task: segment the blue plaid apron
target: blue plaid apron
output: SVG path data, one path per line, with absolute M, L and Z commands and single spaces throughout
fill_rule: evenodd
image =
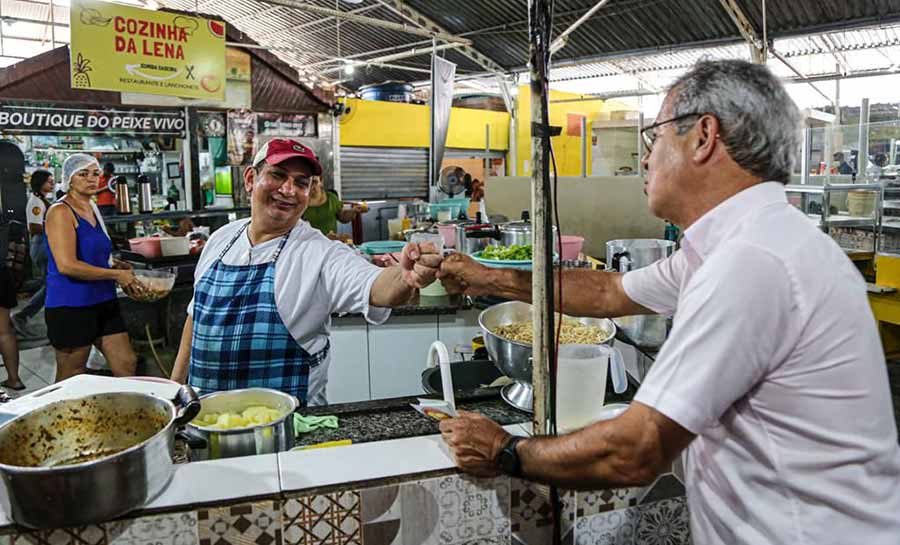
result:
M 285 325 L 278 312 L 274 292 L 275 265 L 288 239 L 290 232 L 283 237 L 271 262 L 253 265 L 227 265 L 221 261 L 250 223 L 243 226 L 196 285 L 194 295 L 193 328 L 189 383 L 204 393 L 253 387 L 273 388 L 298 397 L 303 406 L 307 401 L 310 371 L 327 359 L 329 346 L 312 355 L 302 348 Z

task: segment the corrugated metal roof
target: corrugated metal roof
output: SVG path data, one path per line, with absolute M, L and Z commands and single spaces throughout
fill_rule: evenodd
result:
M 719 0 L 610 0 L 599 12 L 571 35 L 566 46 L 554 55 L 554 79 L 564 79 L 649 73 L 669 70 L 692 64 L 701 55 L 747 56 L 745 46 L 729 47 L 742 42 L 740 34 Z M 346 20 L 340 21 L 299 9 L 270 4 L 263 0 L 157 0 L 163 7 L 218 15 L 297 69 L 306 70 L 306 77 L 320 77 L 327 68 L 342 67 L 346 58 L 360 60 L 403 51 L 412 45 L 428 46 L 430 39 L 398 31 Z M 900 0 L 793 0 L 767 2 L 768 37 L 775 40 L 777 48 L 787 56 L 830 55 L 828 44 L 814 38 L 797 37 L 803 33 L 869 25 L 865 31 L 832 33 L 837 48 L 844 50 L 900 45 L 897 28 L 889 25 L 900 22 Z M 527 0 L 406 0 L 406 4 L 455 34 L 472 39 L 474 48 L 511 72 L 524 70 L 528 60 Z M 402 67 L 428 69 L 428 54 L 390 62 L 393 66 L 358 66 L 352 75 L 331 71 L 324 76 L 352 88 L 389 79 L 412 81 L 425 79 L 428 75 Z M 392 0 L 364 0 L 354 3 L 331 0 L 303 0 L 310 4 L 397 23 L 413 24 L 388 7 Z M 40 23 L 48 20 L 48 0 L 0 0 L 2 17 L 16 17 Z M 560 33 L 594 5 L 597 0 L 555 0 L 554 36 Z M 46 33 L 46 25 L 21 23 L 20 29 L 36 41 L 16 43 L 13 30 L 4 27 L 4 47 L 22 54 L 25 46 L 42 47 L 40 31 Z M 758 33 L 762 33 L 761 3 L 757 0 L 736 0 Z M 482 67 L 457 50 L 446 50 L 445 56 L 459 65 L 459 74 L 485 71 Z M 64 25 L 68 22 L 68 7 L 57 6 L 53 17 Z M 56 26 L 58 43 L 69 40 L 65 26 Z M 564 68 L 564 64 L 582 64 L 587 61 L 604 61 L 592 66 Z M 697 46 L 715 47 L 703 53 L 696 53 Z M 139 5 L 145 0 L 119 0 Z

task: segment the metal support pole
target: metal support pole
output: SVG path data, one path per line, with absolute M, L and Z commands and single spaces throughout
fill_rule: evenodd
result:
M 809 181 L 809 166 L 810 144 L 810 138 L 811 136 L 809 128 L 804 126 L 803 131 L 801 163 L 800 167 L 801 171 L 801 183 L 806 185 Z
M 509 163 L 507 166 L 507 173 L 511 176 L 518 176 L 518 161 L 517 146 L 518 140 L 517 135 L 518 125 L 516 117 L 511 115 L 509 125 Z
M 49 16 L 51 35 L 51 44 L 53 49 L 56 49 L 55 27 L 54 0 L 49 0 Z
M 587 120 L 586 116 L 582 116 L 580 120 L 581 150 L 581 177 L 587 177 L 588 167 L 587 163 L 588 159 L 588 149 L 587 126 Z
M 486 181 L 490 174 L 491 160 L 490 154 L 491 148 L 491 125 L 486 123 L 485 128 L 485 140 L 484 175 L 484 179 L 481 181 Z
M 638 117 L 637 146 L 638 162 L 636 171 L 639 177 L 644 175 L 643 168 L 642 158 L 645 152 L 641 132 L 644 127 L 645 120 L 643 112 L 639 112 Z
M 839 127 L 842 123 L 842 120 L 840 98 L 840 87 L 841 79 L 836 77 L 835 82 L 835 96 L 834 100 L 835 118 L 835 125 Z
M 535 435 L 542 435 L 552 431 L 550 420 L 555 401 L 552 391 L 554 382 L 551 370 L 555 355 L 555 347 L 553 342 L 554 322 L 554 303 L 552 249 L 552 209 L 551 205 L 549 112 L 547 107 L 551 20 L 550 2 L 546 0 L 529 0 L 530 25 L 531 103 L 531 139 L 532 149 L 531 166 L 533 222 L 533 263 L 532 288 L 534 340 L 533 345 L 533 370 L 532 381 L 534 392 L 533 406 L 534 410 L 533 430 Z
M 332 114 L 332 146 L 333 168 L 333 189 L 341 199 L 342 197 L 341 161 L 340 156 L 340 121 L 339 116 Z
M 429 201 L 433 200 L 434 188 L 436 180 L 436 173 L 434 167 L 435 126 L 435 61 L 436 53 L 433 48 L 436 46 L 436 40 L 432 39 L 431 68 L 431 91 L 429 99 L 429 139 L 428 162 L 428 189 Z
M 183 111 L 185 118 L 185 137 L 182 142 L 183 177 L 186 210 L 194 210 L 195 201 L 201 205 L 196 209 L 202 209 L 204 202 L 202 192 L 200 191 L 199 168 L 199 162 L 194 160 L 195 155 L 199 159 L 194 146 L 195 131 L 196 123 L 192 124 L 192 117 L 190 107 L 184 107 Z
M 858 145 L 857 174 L 857 178 L 866 176 L 866 172 L 868 163 L 868 135 L 869 113 L 869 98 L 863 98 L 860 109 L 858 136 Z

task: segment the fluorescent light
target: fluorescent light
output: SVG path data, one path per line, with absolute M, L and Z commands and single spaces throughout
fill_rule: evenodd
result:
M 351 63 L 349 63 L 344 66 L 344 73 L 348 75 L 350 75 L 354 74 L 355 70 L 355 65 Z

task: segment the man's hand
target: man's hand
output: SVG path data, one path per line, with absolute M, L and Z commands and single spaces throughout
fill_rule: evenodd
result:
M 409 287 L 420 289 L 427 286 L 435 280 L 443 258 L 432 243 L 408 243 L 403 249 L 400 261 L 403 279 Z
M 479 414 L 459 410 L 459 417 L 445 420 L 440 423 L 440 429 L 444 440 L 450 448 L 454 461 L 463 471 L 479 477 L 491 477 L 499 475 L 501 472 L 495 461 L 503 447 L 509 439 L 510 435 L 499 425 L 493 421 Z
M 482 265 L 467 255 L 457 252 L 450 255 L 442 262 L 438 276 L 448 293 L 464 293 L 471 296 L 495 295 L 489 280 L 492 270 Z

